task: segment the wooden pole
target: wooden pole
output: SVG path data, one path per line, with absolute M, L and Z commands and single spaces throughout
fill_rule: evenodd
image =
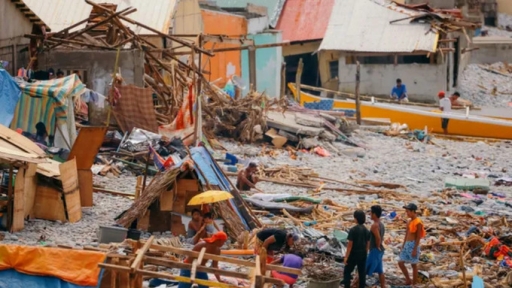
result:
M 253 45 L 248 49 L 249 63 L 249 81 L 251 86 L 252 84 L 252 88 L 255 92 L 257 89 L 257 85 L 256 81 L 257 79 L 256 72 L 257 74 L 256 63 L 256 50 Z
M 12 234 L 13 214 L 13 178 L 13 166 L 11 163 L 9 166 L 8 192 L 8 202 L 7 211 L 8 209 L 7 216 L 7 225 L 8 229 Z
M 300 90 L 301 84 L 301 79 L 304 63 L 303 65 L 303 60 L 304 59 L 300 58 L 297 69 L 296 76 L 297 97 L 299 104 L 301 103 L 301 88 Z
M 358 60 L 356 63 L 356 86 L 355 90 L 356 106 L 356 121 L 358 125 L 361 125 L 361 123 L 360 100 L 359 90 L 360 84 L 360 64 Z
M 465 267 L 464 255 L 464 251 L 466 243 L 465 241 L 461 246 L 460 251 L 460 263 L 463 277 L 463 281 L 464 283 L 463 287 L 467 287 L 467 281 Z
M 286 91 L 286 63 L 284 62 L 282 63 L 281 72 L 281 95 L 281 99 L 285 97 Z
M 18 45 L 14 44 L 12 46 L 13 51 L 12 52 L 12 72 L 13 74 L 11 75 L 17 75 L 17 65 L 18 67 L 17 58 L 17 46 Z

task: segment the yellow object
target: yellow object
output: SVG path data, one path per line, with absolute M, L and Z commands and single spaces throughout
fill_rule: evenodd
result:
M 229 192 L 223 191 L 214 190 L 210 190 L 205 192 L 204 192 L 195 196 L 189 201 L 188 205 L 196 205 L 209 204 L 224 201 L 233 198 L 233 197 Z
M 489 117 L 471 115 L 467 116 L 462 113 L 451 113 L 446 115 L 438 112 L 434 112 L 404 105 L 393 104 L 375 103 L 365 101 L 361 101 L 361 118 L 386 118 L 391 120 L 391 122 L 406 123 L 411 130 L 417 129 L 424 130 L 426 126 L 430 133 L 444 133 L 441 124 L 441 117 L 450 119 L 448 127 L 448 135 L 455 135 L 512 140 L 512 121 L 508 120 Z M 333 109 L 355 110 L 355 102 L 351 100 L 340 100 L 334 99 Z M 300 105 L 303 106 L 305 102 L 317 102 L 323 98 L 302 92 L 300 94 Z M 287 85 L 297 100 L 297 92 L 293 83 Z
M 100 269 L 97 264 L 104 262 L 107 254 L 93 251 L 51 248 L 10 245 L 2 245 L 0 248 L 0 270 L 14 269 L 20 273 L 32 275 L 53 276 L 70 283 L 82 286 L 91 286 L 96 287 L 98 284 Z

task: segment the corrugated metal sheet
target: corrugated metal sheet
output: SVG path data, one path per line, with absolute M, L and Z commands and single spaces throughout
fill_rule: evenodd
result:
M 309 0 L 287 0 L 278 22 L 276 29 L 282 31 L 282 37 L 283 41 L 300 41 L 321 39 L 323 38 L 329 23 L 329 13 L 334 5 L 335 0 L 317 0 L 313 1 Z
M 319 50 L 328 50 L 362 52 L 409 52 L 420 51 L 435 52 L 437 41 L 437 33 L 429 32 L 430 24 L 409 23 L 407 20 L 391 24 L 388 22 L 407 17 L 405 14 L 391 10 L 370 0 L 336 0 L 331 15 L 326 33 L 320 46 Z
M 52 32 L 58 32 L 88 17 L 93 7 L 89 5 L 83 0 L 22 0 L 26 5 L 51 28 Z M 174 9 L 178 0 L 151 0 L 149 4 L 147 0 L 92 0 L 97 3 L 109 3 L 117 5 L 117 12 L 131 6 L 138 10 L 128 16 L 134 20 L 144 24 L 161 32 L 167 34 L 170 27 Z M 130 23 L 124 22 L 124 24 L 137 33 L 144 35 L 152 35 L 153 33 Z M 84 28 L 87 24 L 82 24 L 71 31 L 75 31 Z

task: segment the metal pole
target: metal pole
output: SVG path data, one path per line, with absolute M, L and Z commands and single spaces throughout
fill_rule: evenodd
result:
M 355 90 L 356 110 L 356 121 L 358 125 L 361 125 L 361 121 L 360 102 L 360 96 L 359 92 L 360 80 L 360 64 L 358 60 L 356 63 L 357 64 L 356 69 L 356 86 Z

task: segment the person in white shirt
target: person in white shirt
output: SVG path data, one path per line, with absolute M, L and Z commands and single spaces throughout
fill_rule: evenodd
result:
M 441 90 L 438 94 L 440 106 L 439 107 L 442 112 L 442 114 L 446 114 L 450 113 L 451 109 L 451 101 L 449 98 L 445 97 L 445 92 Z M 442 122 L 441 120 L 442 127 L 444 134 L 448 134 L 448 127 L 449 119 L 447 118 L 441 118 Z

